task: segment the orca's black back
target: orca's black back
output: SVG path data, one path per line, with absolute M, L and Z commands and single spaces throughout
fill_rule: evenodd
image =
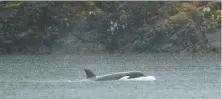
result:
M 140 72 L 119 72 L 121 73 L 116 73 L 112 74 L 104 75 L 96 78 L 95 81 L 101 81 L 114 80 L 118 80 L 123 77 L 126 76 L 131 76 L 128 78 L 135 78 L 144 76 L 144 74 Z

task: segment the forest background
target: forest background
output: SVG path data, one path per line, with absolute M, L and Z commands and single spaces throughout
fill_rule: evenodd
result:
M 180 52 L 196 53 L 221 52 L 221 2 L 217 1 L 168 1 L 146 1 L 148 2 L 130 1 L 126 2 L 122 1 L 68 1 L 40 1 L 36 2 L 32 1 L 0 1 L 0 54 L 42 54 L 65 53 L 71 54 L 74 53 L 182 53 Z

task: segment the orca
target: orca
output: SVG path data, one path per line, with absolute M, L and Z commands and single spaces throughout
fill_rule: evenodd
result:
M 117 80 L 121 80 L 132 79 L 140 77 L 144 77 L 144 74 L 142 72 L 138 71 L 133 71 L 123 72 L 113 73 L 105 75 L 98 76 L 90 70 L 88 69 L 84 69 L 84 70 L 86 74 L 86 78 L 94 81 L 102 81 Z

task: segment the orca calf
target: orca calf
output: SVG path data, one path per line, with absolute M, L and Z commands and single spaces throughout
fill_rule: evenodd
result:
M 84 70 L 86 74 L 86 78 L 91 80 L 98 81 L 102 81 L 117 80 L 143 80 L 143 79 L 148 77 L 149 80 L 151 77 L 151 80 L 155 80 L 157 79 L 153 76 L 144 76 L 144 74 L 142 72 L 138 71 L 137 71 L 121 72 L 109 74 L 105 75 L 97 76 L 90 70 L 88 69 L 84 69 Z

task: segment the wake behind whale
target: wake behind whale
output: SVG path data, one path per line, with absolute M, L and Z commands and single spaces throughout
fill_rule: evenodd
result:
M 96 74 L 91 71 L 92 70 L 87 69 L 84 69 L 84 72 L 85 70 L 87 80 L 98 81 L 109 81 L 114 80 L 129 81 L 153 81 L 157 79 L 153 76 L 144 76 L 144 74 L 143 73 L 139 71 L 135 71 L 121 72 L 108 74 L 99 76 L 95 75 Z
M 86 74 L 86 79 L 78 80 L 49 80 L 45 81 L 39 80 L 27 80 L 29 79 L 25 80 L 17 81 L 5 80 L 1 82 L 29 82 L 36 83 L 34 82 L 39 83 L 65 83 L 63 82 L 71 83 L 76 82 L 76 83 L 80 82 L 97 81 L 154 81 L 157 79 L 153 76 L 144 76 L 144 74 L 143 73 L 139 71 L 135 71 L 121 72 L 114 73 L 103 75 L 98 76 L 94 74 L 91 70 L 87 69 L 84 69 L 84 70 Z

